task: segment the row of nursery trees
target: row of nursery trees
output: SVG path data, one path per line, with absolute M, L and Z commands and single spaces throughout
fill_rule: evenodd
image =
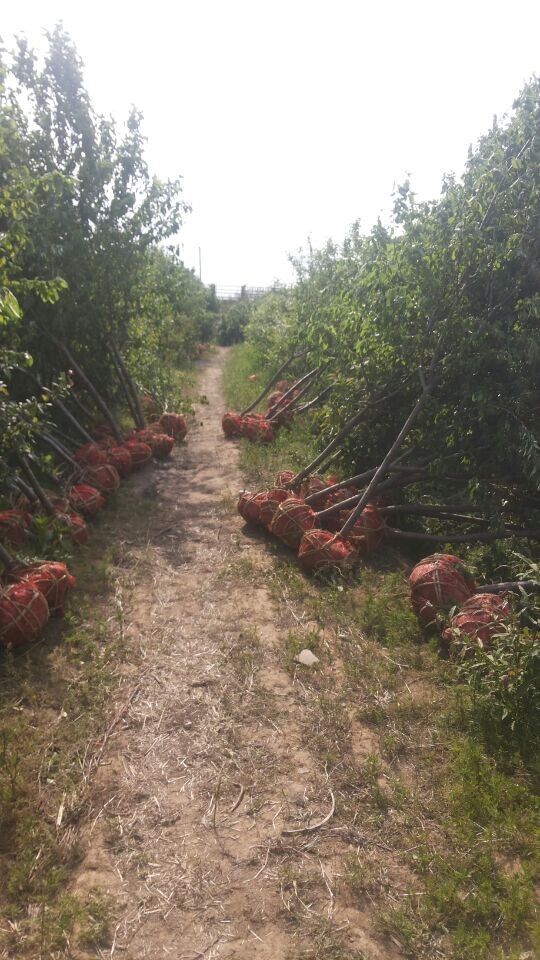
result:
M 540 81 L 532 80 L 521 93 L 510 117 L 494 125 L 470 152 L 463 177 L 446 176 L 439 199 L 419 203 L 407 182 L 396 191 L 390 225 L 377 224 L 365 235 L 356 224 L 340 247 L 332 243 L 295 260 L 298 284 L 291 290 L 276 290 L 255 307 L 244 331 L 271 367 L 300 345 L 309 348 L 308 366 L 324 365 L 317 385 L 330 388 L 319 408 L 317 425 L 327 437 L 334 436 L 357 409 L 374 400 L 373 413 L 362 422 L 342 447 L 341 462 L 345 477 L 381 462 L 422 390 L 424 377 L 433 376 L 432 396 L 407 441 L 411 462 L 421 470 L 421 486 L 408 488 L 410 498 L 456 503 L 460 498 L 475 501 L 494 528 L 515 518 L 521 528 L 540 529 L 539 365 L 540 355 Z
M 121 131 L 110 118 L 96 114 L 85 88 L 81 62 L 68 36 L 59 27 L 49 34 L 46 54 L 39 59 L 22 38 L 11 52 L 2 51 L 0 63 L 0 499 L 7 495 L 21 454 L 32 456 L 38 468 L 45 451 L 40 439 L 52 413 L 51 400 L 60 399 L 68 413 L 60 417 L 59 426 L 70 435 L 69 412 L 84 420 L 85 412 L 70 394 L 67 372 L 75 359 L 107 405 L 114 409 L 122 395 L 118 353 L 137 381 L 165 407 L 173 392 L 175 368 L 211 338 L 216 321 L 216 301 L 200 281 L 184 266 L 171 243 L 189 209 L 183 199 L 180 179 L 161 181 L 149 175 L 139 113 L 133 109 Z M 89 398 L 90 416 L 98 413 Z

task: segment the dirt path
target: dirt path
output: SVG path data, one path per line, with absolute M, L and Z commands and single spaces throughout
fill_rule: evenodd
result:
M 86 851 L 73 889 L 84 895 L 91 889 L 112 897 L 115 907 L 113 944 L 77 956 L 114 956 L 130 958 L 210 958 L 362 958 L 376 960 L 400 955 L 382 947 L 372 928 L 369 907 L 352 903 L 343 882 L 345 855 L 356 848 L 337 815 L 318 831 L 290 833 L 318 823 L 333 807 L 332 781 L 305 741 L 310 699 L 300 677 L 286 669 L 285 650 L 289 628 L 309 629 L 300 612 L 274 601 L 263 581 L 273 562 L 258 541 L 247 538 L 231 503 L 242 485 L 235 445 L 223 439 L 219 420 L 223 408 L 221 377 L 225 351 L 219 351 L 201 365 L 199 390 L 209 398 L 186 448 L 177 451 L 170 466 L 141 480 L 135 540 L 125 558 L 123 617 L 130 646 L 137 654 L 137 669 L 127 665 L 126 702 L 117 704 L 117 723 L 108 738 L 95 779 L 91 808 L 81 834 Z

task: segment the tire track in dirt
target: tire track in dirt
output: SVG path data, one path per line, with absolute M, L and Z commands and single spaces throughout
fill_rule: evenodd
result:
M 105 747 L 93 785 L 91 803 L 80 832 L 85 854 L 72 889 L 82 896 L 94 890 L 113 899 L 115 911 L 113 943 L 76 954 L 80 957 L 115 956 L 139 960 L 222 958 L 274 960 L 323 956 L 314 945 L 338 938 L 347 947 L 338 957 L 377 960 L 401 955 L 383 948 L 371 930 L 370 911 L 341 895 L 342 857 L 348 846 L 333 820 L 315 834 L 282 835 L 282 830 L 320 821 L 330 807 L 330 782 L 305 744 L 306 691 L 284 668 L 284 647 L 292 620 L 272 599 L 263 578 L 273 561 L 258 542 L 244 536 L 232 503 L 242 485 L 235 445 L 223 439 L 219 423 L 223 405 L 221 379 L 225 350 L 220 350 L 201 364 L 199 391 L 208 397 L 186 447 L 176 451 L 168 468 L 140 478 L 136 532 L 126 575 L 131 578 L 124 602 L 125 631 L 138 665 L 130 670 L 130 699 L 114 706 L 120 718 Z

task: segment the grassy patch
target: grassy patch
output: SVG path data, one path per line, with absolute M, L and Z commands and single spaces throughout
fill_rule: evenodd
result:
M 83 899 L 67 893 L 71 872 L 80 858 L 74 831 L 84 799 L 84 786 L 114 690 L 121 676 L 136 666 L 126 647 L 124 606 L 136 573 L 140 574 L 145 558 L 117 535 L 119 530 L 129 531 L 129 537 L 137 536 L 133 518 L 140 515 L 140 495 L 129 484 L 93 525 L 91 546 L 73 554 L 68 563 L 77 580 L 77 588 L 69 602 L 64 620 L 51 620 L 40 642 L 0 657 L 0 870 L 3 880 L 0 892 L 0 946 L 21 956 L 65 956 L 77 943 L 95 948 L 107 943 L 111 905 L 96 893 Z M 150 511 L 145 503 L 144 536 Z
M 459 678 L 455 663 L 441 658 L 436 638 L 425 639 L 409 606 L 404 571 L 409 561 L 387 547 L 351 577 L 318 582 L 303 576 L 294 557 L 277 545 L 269 547 L 275 558 L 268 579 L 274 598 L 317 627 L 304 633 L 292 627 L 284 643 L 283 658 L 290 672 L 294 672 L 294 656 L 306 646 L 322 657 L 317 669 L 301 675 L 306 698 L 304 744 L 338 796 L 334 821 L 361 853 L 355 856 L 343 847 L 345 885 L 353 901 L 372 900 L 379 934 L 408 957 L 445 958 L 455 960 L 513 960 L 521 955 L 535 957 L 540 938 L 536 916 L 535 886 L 540 872 L 540 811 L 532 763 L 527 766 L 509 729 L 505 746 L 488 738 L 478 704 Z M 279 469 L 304 465 L 316 450 L 318 440 L 301 424 L 281 433 L 273 446 L 241 445 L 241 465 L 249 485 L 267 485 Z M 258 388 L 246 379 L 253 372 L 265 379 L 250 345 L 232 350 L 226 375 L 229 405 L 236 410 L 255 396 Z M 325 935 L 307 956 L 348 958 L 346 949 Z

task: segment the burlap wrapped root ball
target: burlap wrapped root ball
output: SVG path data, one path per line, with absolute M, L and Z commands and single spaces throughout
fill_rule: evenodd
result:
M 24 582 L 11 584 L 0 590 L 0 647 L 7 648 L 15 648 L 38 639 L 46 624 L 49 616 L 49 608 L 43 593 L 32 583 Z
M 290 496 L 278 505 L 270 525 L 270 531 L 287 546 L 298 551 L 303 534 L 317 526 L 317 520 L 315 512 L 300 498 L 295 496 Z
M 385 525 L 383 519 L 376 506 L 369 502 L 362 511 L 360 515 L 352 526 L 345 535 L 346 539 L 352 544 L 359 554 L 364 555 L 372 553 L 383 541 L 385 534 Z
M 148 444 L 135 440 L 127 440 L 124 445 L 124 446 L 130 453 L 132 465 L 132 470 L 138 470 L 151 461 L 152 457 L 152 449 Z
M 265 500 L 267 493 L 266 491 L 255 493 L 248 491 L 244 491 L 240 494 L 237 506 L 238 512 L 245 521 L 253 525 L 260 525 L 260 508 Z
M 73 457 L 80 466 L 95 467 L 107 463 L 107 458 L 106 453 L 95 443 L 88 443 L 78 448 L 74 453 Z
M 266 421 L 263 416 L 251 415 L 242 418 L 241 429 L 241 436 L 246 438 L 253 442 L 269 443 L 274 439 L 274 435 L 271 424 Z
M 29 523 L 29 517 L 25 511 L 18 509 L 9 509 L 4 511 L 0 512 L 0 542 L 8 544 L 15 547 L 20 546 L 25 542 Z
M 150 427 L 144 430 L 138 431 L 138 439 L 150 446 L 154 457 L 161 460 L 166 459 L 172 451 L 174 444 L 174 438 L 163 432 L 161 425 L 158 429 Z
M 473 594 L 475 587 L 474 579 L 460 559 L 452 555 L 434 554 L 420 561 L 413 569 L 409 577 L 409 583 L 412 607 L 420 622 L 426 627 L 435 623 L 438 615 L 443 614 L 455 605 L 461 606 Z
M 290 497 L 290 493 L 284 489 L 278 487 L 265 492 L 264 498 L 261 499 L 259 506 L 259 524 L 269 530 L 278 505 Z
M 114 468 L 109 462 L 95 467 L 86 469 L 81 477 L 82 481 L 96 488 L 101 493 L 106 495 L 118 490 L 120 483 L 120 477 L 115 467 Z
M 352 543 L 336 534 L 320 529 L 313 529 L 304 534 L 301 540 L 298 555 L 299 562 L 302 568 L 308 572 L 312 573 L 339 569 L 343 571 L 351 568 L 357 554 L 356 550 Z
M 80 513 L 86 520 L 96 515 L 105 506 L 105 499 L 98 489 L 90 485 L 81 483 L 73 485 L 69 491 L 69 504 L 74 511 Z
M 276 479 L 276 487 L 284 487 L 292 481 L 296 475 L 293 471 L 287 470 L 283 470 L 278 473 Z
M 231 438 L 235 438 L 240 437 L 242 426 L 242 417 L 237 413 L 230 411 L 224 414 L 222 418 L 222 430 L 226 437 Z
M 176 413 L 163 413 L 160 418 L 160 423 L 165 434 L 172 437 L 176 440 L 180 441 L 184 440 L 188 432 L 188 428 L 186 420 L 184 416 Z
M 107 450 L 107 463 L 113 466 L 121 478 L 126 478 L 131 473 L 133 466 L 132 457 L 128 448 L 124 445 L 116 445 Z
M 494 637 L 503 630 L 510 612 L 508 604 L 503 597 L 493 594 L 474 594 L 465 601 L 459 611 L 452 618 L 449 626 L 443 633 L 443 640 L 447 643 L 460 643 L 469 646 L 473 644 L 483 648 L 491 646 Z
M 59 616 L 63 615 L 66 597 L 75 584 L 75 577 L 71 575 L 66 565 L 62 562 L 50 561 L 45 561 L 14 571 L 10 578 L 21 583 L 29 583 L 36 587 L 43 595 L 47 602 L 50 614 Z
M 54 516 L 58 521 L 65 532 L 68 533 L 74 543 L 80 546 L 88 544 L 90 537 L 89 529 L 83 517 L 72 511 L 67 512 L 59 512 Z

